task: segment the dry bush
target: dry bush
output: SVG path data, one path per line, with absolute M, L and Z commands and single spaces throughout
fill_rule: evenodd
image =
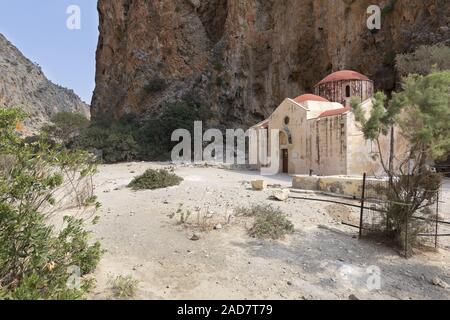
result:
M 238 216 L 249 217 L 254 217 L 255 221 L 253 226 L 249 231 L 250 236 L 262 239 L 271 239 L 275 240 L 283 238 L 285 236 L 294 232 L 294 226 L 291 221 L 288 220 L 286 214 L 279 209 L 268 205 L 255 205 L 249 208 L 245 208 L 241 207 L 236 209 L 236 213 Z
M 135 178 L 129 185 L 129 187 L 136 191 L 137 190 L 152 190 L 159 189 L 179 185 L 184 179 L 164 169 L 158 170 L 149 169 L 142 175 Z
M 115 298 L 122 299 L 130 299 L 135 297 L 138 287 L 139 282 L 131 276 L 124 276 L 120 275 L 115 278 L 110 280 L 111 290 Z

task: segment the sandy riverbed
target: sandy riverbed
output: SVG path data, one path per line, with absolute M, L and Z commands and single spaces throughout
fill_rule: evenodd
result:
M 270 199 L 272 188 L 262 192 L 252 191 L 247 182 L 259 178 L 257 172 L 243 171 L 234 171 L 212 168 L 178 167 L 175 172 L 185 179 L 180 186 L 153 191 L 133 192 L 125 187 L 134 177 L 150 168 L 158 168 L 164 166 L 147 162 L 101 166 L 95 179 L 96 193 L 103 206 L 99 213 L 101 222 L 92 227 L 95 238 L 100 240 L 106 251 L 95 274 L 98 288 L 91 295 L 91 299 L 105 299 L 111 296 L 107 280 L 118 275 L 130 275 L 139 281 L 138 299 L 346 299 L 352 294 L 361 299 L 450 299 L 450 291 L 432 284 L 431 280 L 437 277 L 450 284 L 450 251 L 442 248 L 438 253 L 430 252 L 420 254 L 408 260 L 401 257 L 393 250 L 376 243 L 355 239 L 355 230 L 341 225 L 341 219 L 353 219 L 354 213 L 343 207 L 318 202 L 290 199 L 286 202 L 276 202 Z M 263 241 L 250 238 L 246 232 L 247 222 L 229 218 L 236 206 L 248 206 L 253 203 L 267 203 L 279 207 L 288 214 L 295 226 L 295 233 L 281 241 Z M 191 241 L 192 229 L 178 225 L 176 219 L 168 217 L 181 207 L 194 211 L 200 209 L 212 213 L 214 221 L 223 224 L 223 229 L 200 232 L 200 241 Z M 370 276 L 367 272 L 373 265 L 381 271 L 381 290 L 369 290 L 367 283 Z M 289 187 L 292 181 L 287 175 L 264 178 L 271 184 Z M 450 190 L 446 184 L 445 199 L 450 199 Z M 196 218 L 194 213 L 192 218 L 194 223 Z

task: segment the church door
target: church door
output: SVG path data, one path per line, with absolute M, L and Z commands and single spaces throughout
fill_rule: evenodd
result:
M 289 153 L 287 149 L 283 149 L 283 173 L 289 173 Z

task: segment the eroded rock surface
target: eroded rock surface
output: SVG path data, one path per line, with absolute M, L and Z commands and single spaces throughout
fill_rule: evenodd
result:
M 64 88 L 49 81 L 45 76 L 39 66 L 29 60 L 11 43 L 0 33 L 0 107 L 20 107 L 29 115 L 29 119 L 25 123 L 27 127 L 32 130 L 37 129 L 50 119 L 57 112 L 64 111 L 80 113 L 90 118 L 89 106 L 80 99 L 72 90 Z
M 378 1 L 383 10 L 382 29 L 378 33 L 367 29 L 367 8 L 374 3 L 369 0 L 247 0 L 166 0 L 162 1 L 100 0 L 98 5 L 100 14 L 100 38 L 97 55 L 97 85 L 93 101 L 94 117 L 132 112 L 154 116 L 168 103 L 179 100 L 186 96 L 193 97 L 213 111 L 215 123 L 228 125 L 253 124 L 269 115 L 285 97 L 295 97 L 304 92 L 309 92 L 315 84 L 330 72 L 346 68 L 362 72 L 375 81 L 378 89 L 394 89 L 397 81 L 393 65 L 395 54 L 414 50 L 418 45 L 439 43 L 449 39 L 450 3 L 446 0 L 392 0 Z M 162 79 L 164 85 L 156 86 Z

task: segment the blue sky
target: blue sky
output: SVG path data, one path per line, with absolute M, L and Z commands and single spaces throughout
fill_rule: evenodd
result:
M 56 83 L 74 90 L 85 102 L 90 103 L 95 83 L 95 54 L 98 38 L 98 27 L 97 0 L 0 0 L 0 32 L 8 38 L 30 60 L 39 64 L 48 78 Z M 81 10 L 81 30 L 69 30 L 66 25 L 69 15 L 66 9 L 71 5 L 77 5 Z

